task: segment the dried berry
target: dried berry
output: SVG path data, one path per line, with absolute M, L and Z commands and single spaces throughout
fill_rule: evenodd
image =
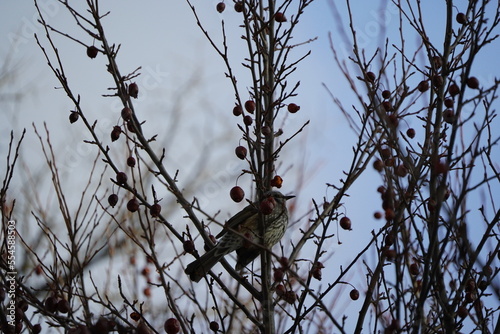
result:
M 129 121 L 132 117 L 132 109 L 128 107 L 124 107 L 121 112 L 121 116 L 125 121 Z
M 69 116 L 69 120 L 71 124 L 76 122 L 79 118 L 79 114 L 76 112 L 71 112 Z
M 238 186 L 234 186 L 230 191 L 230 196 L 233 201 L 237 202 L 237 203 L 242 201 L 244 198 L 245 194 L 242 188 Z
M 193 254 L 195 250 L 195 246 L 193 241 L 191 240 L 185 240 L 183 243 L 183 248 L 186 253 Z
M 108 198 L 108 202 L 111 207 L 113 207 L 117 204 L 118 200 L 118 195 L 116 194 L 110 194 Z
M 127 165 L 130 167 L 135 167 L 136 163 L 136 159 L 133 157 L 131 156 L 127 158 Z
M 384 164 L 382 160 L 378 159 L 376 159 L 373 164 L 374 169 L 380 172 L 383 171 L 384 167 Z
M 180 324 L 178 320 L 174 318 L 171 318 L 167 320 L 164 325 L 164 328 L 167 334 L 175 334 L 179 332 L 180 330 Z
M 237 13 L 238 11 L 238 13 L 243 11 L 244 7 L 244 5 L 242 1 L 238 1 L 234 4 L 234 8 Z
M 410 138 L 414 138 L 416 134 L 416 133 L 415 129 L 411 128 L 409 128 L 406 132 L 407 136 Z
M 121 133 L 121 129 L 120 126 L 114 126 L 112 131 L 111 134 L 111 139 L 113 142 L 119 139 Z
M 454 123 L 455 117 L 453 109 L 446 109 L 443 113 L 443 117 L 444 121 L 450 124 Z
M 366 75 L 366 80 L 368 80 L 368 81 L 373 83 L 375 81 L 376 77 L 376 75 L 372 72 L 367 72 Z
M 422 81 L 418 84 L 417 89 L 421 92 L 423 93 L 424 92 L 428 90 L 429 89 L 429 85 L 428 81 L 424 81 L 426 80 Z
M 215 321 L 211 321 L 209 326 L 210 330 L 215 331 L 213 332 L 217 332 L 219 329 L 219 324 Z
M 263 128 L 262 126 L 261 133 L 262 131 L 262 135 L 267 136 L 269 136 L 272 132 L 271 133 L 271 128 L 268 126 L 264 126 Z
M 278 175 L 277 175 L 270 181 L 270 185 L 273 187 L 280 188 L 282 187 L 283 179 Z
M 247 154 L 247 149 L 243 146 L 238 146 L 237 148 L 236 146 L 235 153 L 236 155 L 239 159 L 244 160 Z
M 283 284 L 278 284 L 276 287 L 276 294 L 281 297 L 282 296 L 284 296 L 286 292 L 286 290 Z
M 322 270 L 324 267 L 324 266 L 321 261 L 320 263 L 319 261 L 315 263 L 311 269 L 311 273 L 314 278 L 318 280 L 321 280 L 322 278 Z
M 449 98 L 448 98 L 444 100 L 444 105 L 448 108 L 453 108 L 454 104 L 454 103 L 453 99 Z
M 479 87 L 479 82 L 477 78 L 475 77 L 469 77 L 466 82 L 467 86 L 472 89 L 478 89 Z
M 340 219 L 340 226 L 345 230 L 351 230 L 351 220 L 347 217 L 345 216 Z
M 382 217 L 382 213 L 378 211 L 374 212 L 374 218 L 377 219 L 381 219 Z
M 252 113 L 255 111 L 256 107 L 256 105 L 254 101 L 252 100 L 247 100 L 244 105 L 247 112 Z
M 411 275 L 415 276 L 419 274 L 420 269 L 418 263 L 414 263 L 416 262 L 412 263 L 409 267 L 409 271 Z
M 440 75 L 434 75 L 432 78 L 432 82 L 433 86 L 437 88 L 441 87 L 444 83 L 444 78 Z
M 137 98 L 138 96 L 139 89 L 137 84 L 134 82 L 135 83 L 131 83 L 128 88 L 128 95 L 134 98 Z
M 135 321 L 139 321 L 141 317 L 141 315 L 140 314 L 136 312 L 132 312 L 130 315 L 130 318 Z
M 294 103 L 289 103 L 291 104 L 288 104 L 287 108 L 290 113 L 295 113 L 299 111 L 300 110 L 300 106 L 298 106 L 298 105 Z
M 117 184 L 121 185 L 125 185 L 127 182 L 128 177 L 127 176 L 124 172 L 118 172 L 116 175 L 116 180 Z
M 33 334 L 37 334 L 41 333 L 41 330 L 42 328 L 40 324 L 35 324 L 34 326 L 33 324 L 32 332 Z
M 158 217 L 160 215 L 161 211 L 161 206 L 157 203 L 156 203 L 152 205 L 150 209 L 150 213 L 152 217 Z
M 241 115 L 243 111 L 241 106 L 240 105 L 236 105 L 233 109 L 233 115 L 235 116 L 239 116 Z
M 276 202 L 274 198 L 270 197 L 265 199 L 260 203 L 260 209 L 263 215 L 268 215 L 272 213 L 276 205 Z
M 96 58 L 96 57 L 98 53 L 98 49 L 94 46 L 88 46 L 86 52 L 88 57 L 92 59 Z
M 358 300 L 360 295 L 358 290 L 356 289 L 352 289 L 349 294 L 351 299 L 354 300 Z
M 382 97 L 385 99 L 389 99 L 391 95 L 391 92 L 389 90 L 386 90 L 382 91 Z
M 50 296 L 45 300 L 44 305 L 46 310 L 53 313 L 56 312 L 57 308 L 58 301 L 57 297 L 53 296 Z
M 285 17 L 284 13 L 280 12 L 276 12 L 274 17 L 276 21 L 277 22 L 282 23 L 287 21 L 286 17 Z
M 459 94 L 460 93 L 460 89 L 458 85 L 454 84 L 452 84 L 448 87 L 448 91 L 451 96 L 454 96 Z
M 136 212 L 139 208 L 139 204 L 138 200 L 134 198 L 134 199 L 129 200 L 127 204 L 127 209 L 131 212 Z
M 297 299 L 297 296 L 295 292 L 290 290 L 291 291 L 286 291 L 286 292 L 283 296 L 283 298 L 286 302 L 290 304 L 294 304 Z
M 221 13 L 225 10 L 225 6 L 226 7 L 224 2 L 219 2 L 218 4 L 217 2 L 216 9 L 219 13 Z
M 274 272 L 273 277 L 275 282 L 279 282 L 283 281 L 284 277 L 284 271 L 280 268 L 278 268 L 274 270 Z
M 395 170 L 395 174 L 400 177 L 406 177 L 407 173 L 408 175 L 408 170 L 405 166 L 401 164 L 402 165 L 398 165 Z
M 70 305 L 68 301 L 64 299 L 62 299 L 58 301 L 57 306 L 57 310 L 61 313 L 65 314 L 69 312 L 70 308 Z
M 432 61 L 436 69 L 438 69 L 442 67 L 442 58 L 439 56 L 434 56 L 432 59 Z
M 467 18 L 465 14 L 463 13 L 458 13 L 456 16 L 456 21 L 460 24 L 466 24 L 467 22 Z
M 243 120 L 245 125 L 250 126 L 252 124 L 253 120 L 251 116 L 247 115 L 245 116 L 244 116 Z

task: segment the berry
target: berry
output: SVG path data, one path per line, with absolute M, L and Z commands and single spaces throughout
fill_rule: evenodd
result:
M 70 305 L 68 301 L 64 299 L 60 299 L 57 304 L 57 308 L 59 312 L 64 314 L 68 313 L 70 309 Z
M 277 22 L 282 23 L 287 21 L 286 17 L 285 16 L 282 12 L 277 12 L 274 17 L 276 21 Z
M 477 78 L 475 77 L 469 77 L 466 82 L 467 86 L 472 89 L 478 89 L 479 87 L 479 82 Z
M 216 9 L 219 13 L 221 13 L 225 10 L 225 6 L 226 7 L 224 2 L 219 2 L 218 4 L 217 2 Z
M 298 106 L 298 105 L 294 103 L 289 103 L 291 104 L 288 104 L 287 108 L 290 113 L 295 113 L 299 111 L 300 110 L 300 106 Z
M 276 201 L 271 197 L 268 198 L 263 200 L 260 204 L 260 209 L 263 215 L 268 215 L 272 213 L 275 207 L 276 203 Z
M 438 69 L 442 67 L 442 58 L 439 56 L 434 56 L 432 59 L 433 62 L 435 67 L 436 68 Z
M 373 83 L 375 81 L 376 77 L 374 73 L 372 72 L 367 72 L 366 75 L 366 80 L 368 80 L 368 81 Z
M 438 88 L 442 86 L 444 84 L 444 80 L 442 76 L 440 75 L 434 75 L 432 79 L 432 84 L 433 82 L 434 87 Z
M 290 290 L 291 291 L 286 291 L 286 292 L 283 296 L 283 298 L 286 302 L 290 304 L 294 304 L 297 299 L 297 296 L 295 292 Z
M 444 100 L 444 105 L 448 108 L 453 108 L 454 104 L 454 103 L 453 99 L 449 98 L 448 98 Z
M 351 230 L 351 220 L 347 217 L 345 216 L 340 219 L 340 226 L 345 230 Z
M 467 18 L 465 14 L 463 13 L 458 13 L 456 16 L 456 21 L 460 24 L 466 24 L 467 22 Z
M 178 320 L 174 318 L 171 318 L 167 320 L 164 325 L 164 328 L 167 334 L 175 334 L 179 332 L 180 330 L 180 324 Z
M 385 99 L 389 99 L 391 95 L 391 92 L 388 90 L 384 90 L 382 93 L 382 97 Z
M 244 105 L 247 112 L 252 113 L 255 111 L 256 107 L 256 105 L 254 101 L 250 100 L 247 100 Z
M 130 318 L 135 321 L 139 321 L 141 317 L 141 315 L 140 314 L 136 312 L 132 312 L 130 315 Z
M 118 172 L 116 175 L 116 182 L 120 185 L 125 185 L 127 182 L 128 177 L 127 176 L 124 172 Z
M 42 329 L 40 324 L 35 324 L 34 326 L 33 324 L 32 333 L 35 334 L 41 333 L 41 329 Z
M 388 261 L 393 261 L 396 257 L 396 251 L 393 249 L 385 249 L 384 251 L 384 255 Z
M 262 126 L 261 133 L 262 131 L 262 135 L 267 136 L 269 136 L 272 132 L 271 133 L 271 128 L 268 126 L 264 126 L 263 128 Z
M 136 163 L 136 159 L 133 157 L 131 156 L 127 158 L 127 165 L 130 167 L 135 167 Z
M 238 146 L 237 148 L 236 146 L 235 153 L 236 155 L 239 159 L 244 160 L 247 154 L 247 149 L 243 146 Z
M 135 83 L 131 83 L 128 88 L 128 95 L 134 98 L 137 98 L 138 96 L 139 89 L 137 84 L 134 82 Z
M 415 137 L 416 133 L 415 129 L 411 128 L 409 128 L 406 132 L 407 136 L 412 139 L 413 138 Z
M 112 142 L 113 142 L 119 139 L 121 132 L 121 128 L 118 126 L 114 126 L 112 131 L 111 134 L 111 138 Z
M 415 276 L 418 275 L 419 271 L 419 265 L 416 263 L 412 263 L 409 267 L 409 271 L 411 275 Z
M 234 6 L 235 11 L 239 13 L 243 11 L 244 7 L 244 5 L 242 1 L 239 1 L 235 3 Z
M 47 311 L 51 312 L 52 313 L 56 312 L 57 308 L 58 300 L 55 296 L 50 296 L 45 300 L 44 305 Z
M 134 125 L 130 120 L 128 123 L 127 121 L 127 127 L 128 131 L 132 132 L 130 133 L 135 133 L 136 131 Z
M 468 313 L 467 307 L 463 305 L 459 306 L 457 310 L 457 314 L 460 318 L 464 318 L 467 317 Z
M 274 275 L 273 273 L 274 280 L 275 282 L 279 282 L 283 281 L 284 277 L 284 271 L 280 268 L 274 270 Z
M 458 95 L 460 93 L 460 89 L 458 85 L 454 84 L 452 84 L 448 87 L 448 91 L 452 97 L 453 96 Z
M 380 172 L 383 171 L 384 167 L 384 164 L 382 160 L 378 159 L 376 159 L 373 164 L 374 169 Z
M 71 112 L 69 116 L 69 120 L 71 124 L 76 122 L 79 118 L 79 114 L 76 112 Z
M 281 297 L 282 296 L 284 296 L 286 292 L 286 290 L 283 284 L 278 284 L 276 287 L 276 294 Z
M 245 116 L 244 116 L 243 120 L 245 125 L 250 126 L 252 124 L 253 120 L 251 116 L 247 115 Z
M 125 121 L 129 121 L 132 117 L 132 110 L 128 107 L 124 107 L 121 112 L 121 116 Z
M 185 240 L 183 244 L 183 248 L 186 253 L 193 254 L 195 250 L 195 246 L 193 241 L 191 240 Z
M 244 198 L 245 194 L 242 188 L 238 186 L 234 186 L 230 191 L 230 196 L 232 200 L 238 203 L 242 201 Z
M 401 164 L 402 165 L 398 165 L 395 170 L 395 174 L 400 177 L 404 177 L 408 174 L 408 170 L 405 166 Z
M 429 85 L 428 81 L 424 81 L 426 80 L 422 81 L 418 84 L 417 89 L 421 92 L 423 93 L 424 92 L 428 90 L 429 89 Z
M 98 49 L 94 46 L 90 46 L 88 47 L 86 52 L 88 57 L 92 59 L 96 58 L 96 57 L 98 53 Z
M 381 219 L 382 217 L 382 213 L 378 211 L 374 212 L 374 218 L 377 219 Z
M 443 117 L 444 121 L 450 124 L 452 124 L 454 122 L 455 116 L 454 118 L 454 113 L 453 109 L 446 109 L 443 113 Z
M 129 200 L 129 202 L 127 204 L 127 209 L 131 212 L 136 212 L 139 208 L 139 203 L 136 198 Z
M 273 187 L 280 188 L 282 187 L 283 179 L 278 175 L 277 175 L 270 181 L 270 185 Z
M 320 280 L 322 279 L 322 271 L 321 271 L 324 267 L 324 266 L 321 262 L 317 261 L 313 266 L 311 270 L 312 275 L 315 279 Z
M 352 300 L 357 300 L 359 299 L 359 295 L 360 295 L 358 290 L 356 289 L 352 289 L 354 290 L 351 290 L 349 295 Z
M 117 204 L 118 200 L 118 195 L 116 194 L 110 194 L 108 198 L 108 202 L 111 207 L 113 207 Z
M 152 205 L 150 209 L 150 213 L 152 217 L 158 217 L 160 214 L 161 210 L 161 206 L 157 203 L 156 203 Z
M 236 105 L 233 109 L 233 115 L 235 116 L 239 116 L 241 115 L 243 111 L 241 106 L 240 105 Z
M 210 330 L 215 331 L 213 332 L 217 332 L 219 329 L 219 324 L 215 321 L 211 321 L 209 326 Z

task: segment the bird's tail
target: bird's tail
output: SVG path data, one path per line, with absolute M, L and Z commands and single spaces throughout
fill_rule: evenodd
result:
M 186 267 L 185 272 L 190 278 L 193 282 L 199 282 L 223 256 L 225 254 L 217 254 L 216 247 L 191 263 Z

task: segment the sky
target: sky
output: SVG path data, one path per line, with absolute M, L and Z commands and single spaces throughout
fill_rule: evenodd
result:
M 241 137 L 231 112 L 235 99 L 229 82 L 224 76 L 224 65 L 196 25 L 192 12 L 185 1 L 149 1 L 109 0 L 101 5 L 112 12 L 104 22 L 108 38 L 121 46 L 118 58 L 122 73 L 131 72 L 141 65 L 141 76 L 136 79 L 141 90 L 135 105 L 144 119 L 151 120 L 144 126 L 152 133 L 158 132 L 167 144 L 170 170 L 187 166 L 186 179 L 194 176 L 206 148 L 215 144 L 221 149 L 204 162 L 217 173 L 204 175 L 206 180 L 200 184 L 201 197 L 214 214 L 222 207 L 234 213 L 242 207 L 227 204 L 229 191 L 243 165 L 234 159 L 233 151 Z M 349 164 L 355 137 L 341 113 L 333 103 L 324 86 L 343 100 L 346 107 L 353 103 L 350 89 L 334 63 L 330 48 L 329 33 L 333 34 L 334 44 L 339 54 L 347 56 L 351 50 L 338 31 L 339 26 L 347 27 L 348 22 L 343 5 L 339 5 L 342 20 L 334 16 L 328 1 L 316 1 L 306 11 L 299 25 L 294 42 L 298 44 L 317 37 L 315 41 L 297 48 L 295 57 L 313 49 L 312 55 L 304 60 L 294 78 L 302 82 L 294 102 L 301 106 L 300 112 L 285 119 L 291 129 L 297 129 L 308 120 L 312 121 L 299 139 L 282 153 L 285 161 L 281 168 L 285 176 L 284 192 L 297 194 L 302 212 L 311 206 L 310 198 L 320 199 L 333 194 L 326 191 L 325 183 L 336 183 Z M 81 142 L 89 136 L 82 126 L 68 124 L 68 112 L 74 107 L 61 89 L 55 89 L 58 85 L 35 41 L 34 33 L 43 39 L 44 31 L 37 22 L 37 15 L 32 1 L 1 1 L 0 6 L 0 54 L 4 71 L 13 73 L 8 81 L 0 80 L 0 91 L 18 97 L 16 101 L 0 99 L 0 156 L 5 157 L 10 130 L 14 128 L 14 136 L 18 139 L 22 128 L 28 129 L 22 161 L 34 171 L 39 171 L 45 165 L 32 123 L 40 130 L 46 121 L 59 156 L 60 166 L 68 180 L 78 182 L 79 169 L 93 159 L 94 151 Z M 81 93 L 82 104 L 92 117 L 99 119 L 103 136 L 108 136 L 107 131 L 119 118 L 120 104 L 116 101 L 102 96 L 113 83 L 103 70 L 106 64 L 102 56 L 92 60 L 86 56 L 84 47 L 58 36 L 56 40 L 74 91 Z M 345 260 L 370 238 L 370 231 L 383 225 L 372 217 L 380 204 L 376 200 L 376 190 L 381 181 L 378 175 L 370 171 L 351 190 L 343 209 L 353 222 L 353 232 L 339 234 L 344 246 L 332 245 L 333 252 L 338 249 L 339 263 Z M 352 1 L 360 44 L 373 52 L 383 41 L 384 32 L 391 36 L 397 34 L 398 18 L 393 9 L 379 7 L 377 2 L 368 8 L 364 1 Z M 202 21 L 216 41 L 220 43 L 220 20 L 225 20 L 230 43 L 230 53 L 238 74 L 245 75 L 239 66 L 244 56 L 238 16 L 229 6 L 222 15 L 215 11 L 216 1 L 193 1 Z M 60 4 L 53 0 L 39 0 L 40 8 L 53 26 L 78 34 L 88 46 L 94 42 L 75 30 L 72 21 Z M 495 74 L 488 65 L 498 61 L 498 50 L 491 49 L 479 63 L 476 76 L 483 82 L 491 82 Z M 424 5 L 429 25 L 437 31 L 444 24 L 434 4 Z M 41 191 L 47 193 L 47 202 L 52 201 L 47 181 L 39 180 Z M 15 179 L 15 186 L 19 193 L 26 184 L 26 180 Z M 302 174 L 293 173 L 293 168 L 301 168 Z M 409 39 L 410 47 L 419 41 Z

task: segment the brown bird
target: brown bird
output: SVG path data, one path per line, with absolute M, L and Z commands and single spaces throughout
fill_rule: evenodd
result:
M 193 281 L 198 282 L 207 274 L 210 269 L 226 255 L 234 251 L 237 253 L 237 259 L 236 270 L 242 269 L 256 258 L 260 253 L 262 247 L 269 249 L 279 241 L 283 237 L 288 225 L 288 213 L 285 201 L 296 196 L 286 196 L 277 191 L 270 191 L 264 194 L 264 199 L 260 202 L 255 202 L 249 205 L 229 219 L 226 223 L 223 229 L 215 238 L 223 238 L 215 247 L 191 263 L 186 267 L 185 272 Z M 264 239 L 260 236 L 261 226 L 259 222 L 259 216 L 264 219 L 265 230 Z

